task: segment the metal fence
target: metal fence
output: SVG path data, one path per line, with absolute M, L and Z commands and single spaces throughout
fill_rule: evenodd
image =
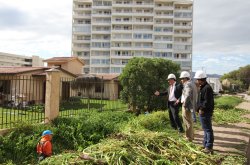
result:
M 119 98 L 119 95 L 121 88 L 117 81 L 112 81 L 108 80 L 91 78 L 83 80 L 72 79 L 68 78 L 61 78 L 60 107 L 60 116 L 72 116 L 84 114 L 84 112 L 97 111 L 104 111 L 111 110 L 109 111 L 126 110 L 128 105 L 122 103 Z
M 16 124 L 20 123 L 20 121 L 31 123 L 36 123 L 44 121 L 44 106 L 45 100 L 46 80 L 45 76 L 40 76 L 24 75 L 20 76 L 4 75 L 0 75 L 0 129 L 13 127 Z

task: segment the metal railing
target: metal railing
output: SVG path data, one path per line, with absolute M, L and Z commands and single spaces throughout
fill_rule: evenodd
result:
M 84 112 L 95 111 L 104 111 L 111 110 L 109 111 L 126 110 L 128 105 L 122 103 L 119 98 L 120 86 L 117 81 L 109 81 L 102 79 L 91 78 L 91 79 L 82 80 L 80 84 L 77 80 L 66 78 L 61 78 L 60 106 L 59 111 L 59 116 L 71 116 L 84 115 Z
M 17 124 L 21 122 L 38 123 L 44 121 L 44 110 L 46 83 L 45 75 L 27 76 L 26 75 L 20 76 L 4 75 L 0 75 L 0 129 L 5 128 L 10 128 Z

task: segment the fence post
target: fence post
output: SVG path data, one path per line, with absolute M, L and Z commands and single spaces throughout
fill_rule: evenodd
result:
M 57 69 L 53 68 L 46 71 L 46 88 L 45 105 L 45 123 L 47 123 L 56 118 L 59 114 L 59 96 L 60 90 L 59 92 L 60 82 L 60 71 Z

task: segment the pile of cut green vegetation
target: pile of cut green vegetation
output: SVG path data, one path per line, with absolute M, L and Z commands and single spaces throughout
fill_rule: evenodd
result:
M 217 155 L 207 155 L 201 152 L 201 148 L 198 147 L 192 143 L 187 142 L 180 137 L 173 137 L 166 133 L 153 132 L 149 131 L 142 131 L 140 132 L 120 133 L 114 134 L 110 137 L 95 145 L 93 145 L 83 150 L 83 152 L 77 153 L 67 153 L 55 156 L 45 160 L 40 164 L 55 164 L 59 163 L 66 164 L 118 164 L 124 165 L 129 164 L 143 165 L 160 164 L 201 164 L 208 165 L 221 164 L 221 158 Z

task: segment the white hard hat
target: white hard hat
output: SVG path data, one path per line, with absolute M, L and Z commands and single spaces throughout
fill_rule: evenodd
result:
M 207 76 L 205 72 L 201 70 L 200 70 L 196 72 L 194 78 L 196 79 L 200 79 L 207 78 Z
M 180 78 L 190 78 L 190 73 L 186 71 L 182 71 L 184 72 L 182 72 L 181 71 Z
M 176 76 L 173 74 L 169 74 L 167 80 L 171 79 L 175 79 L 176 81 Z

